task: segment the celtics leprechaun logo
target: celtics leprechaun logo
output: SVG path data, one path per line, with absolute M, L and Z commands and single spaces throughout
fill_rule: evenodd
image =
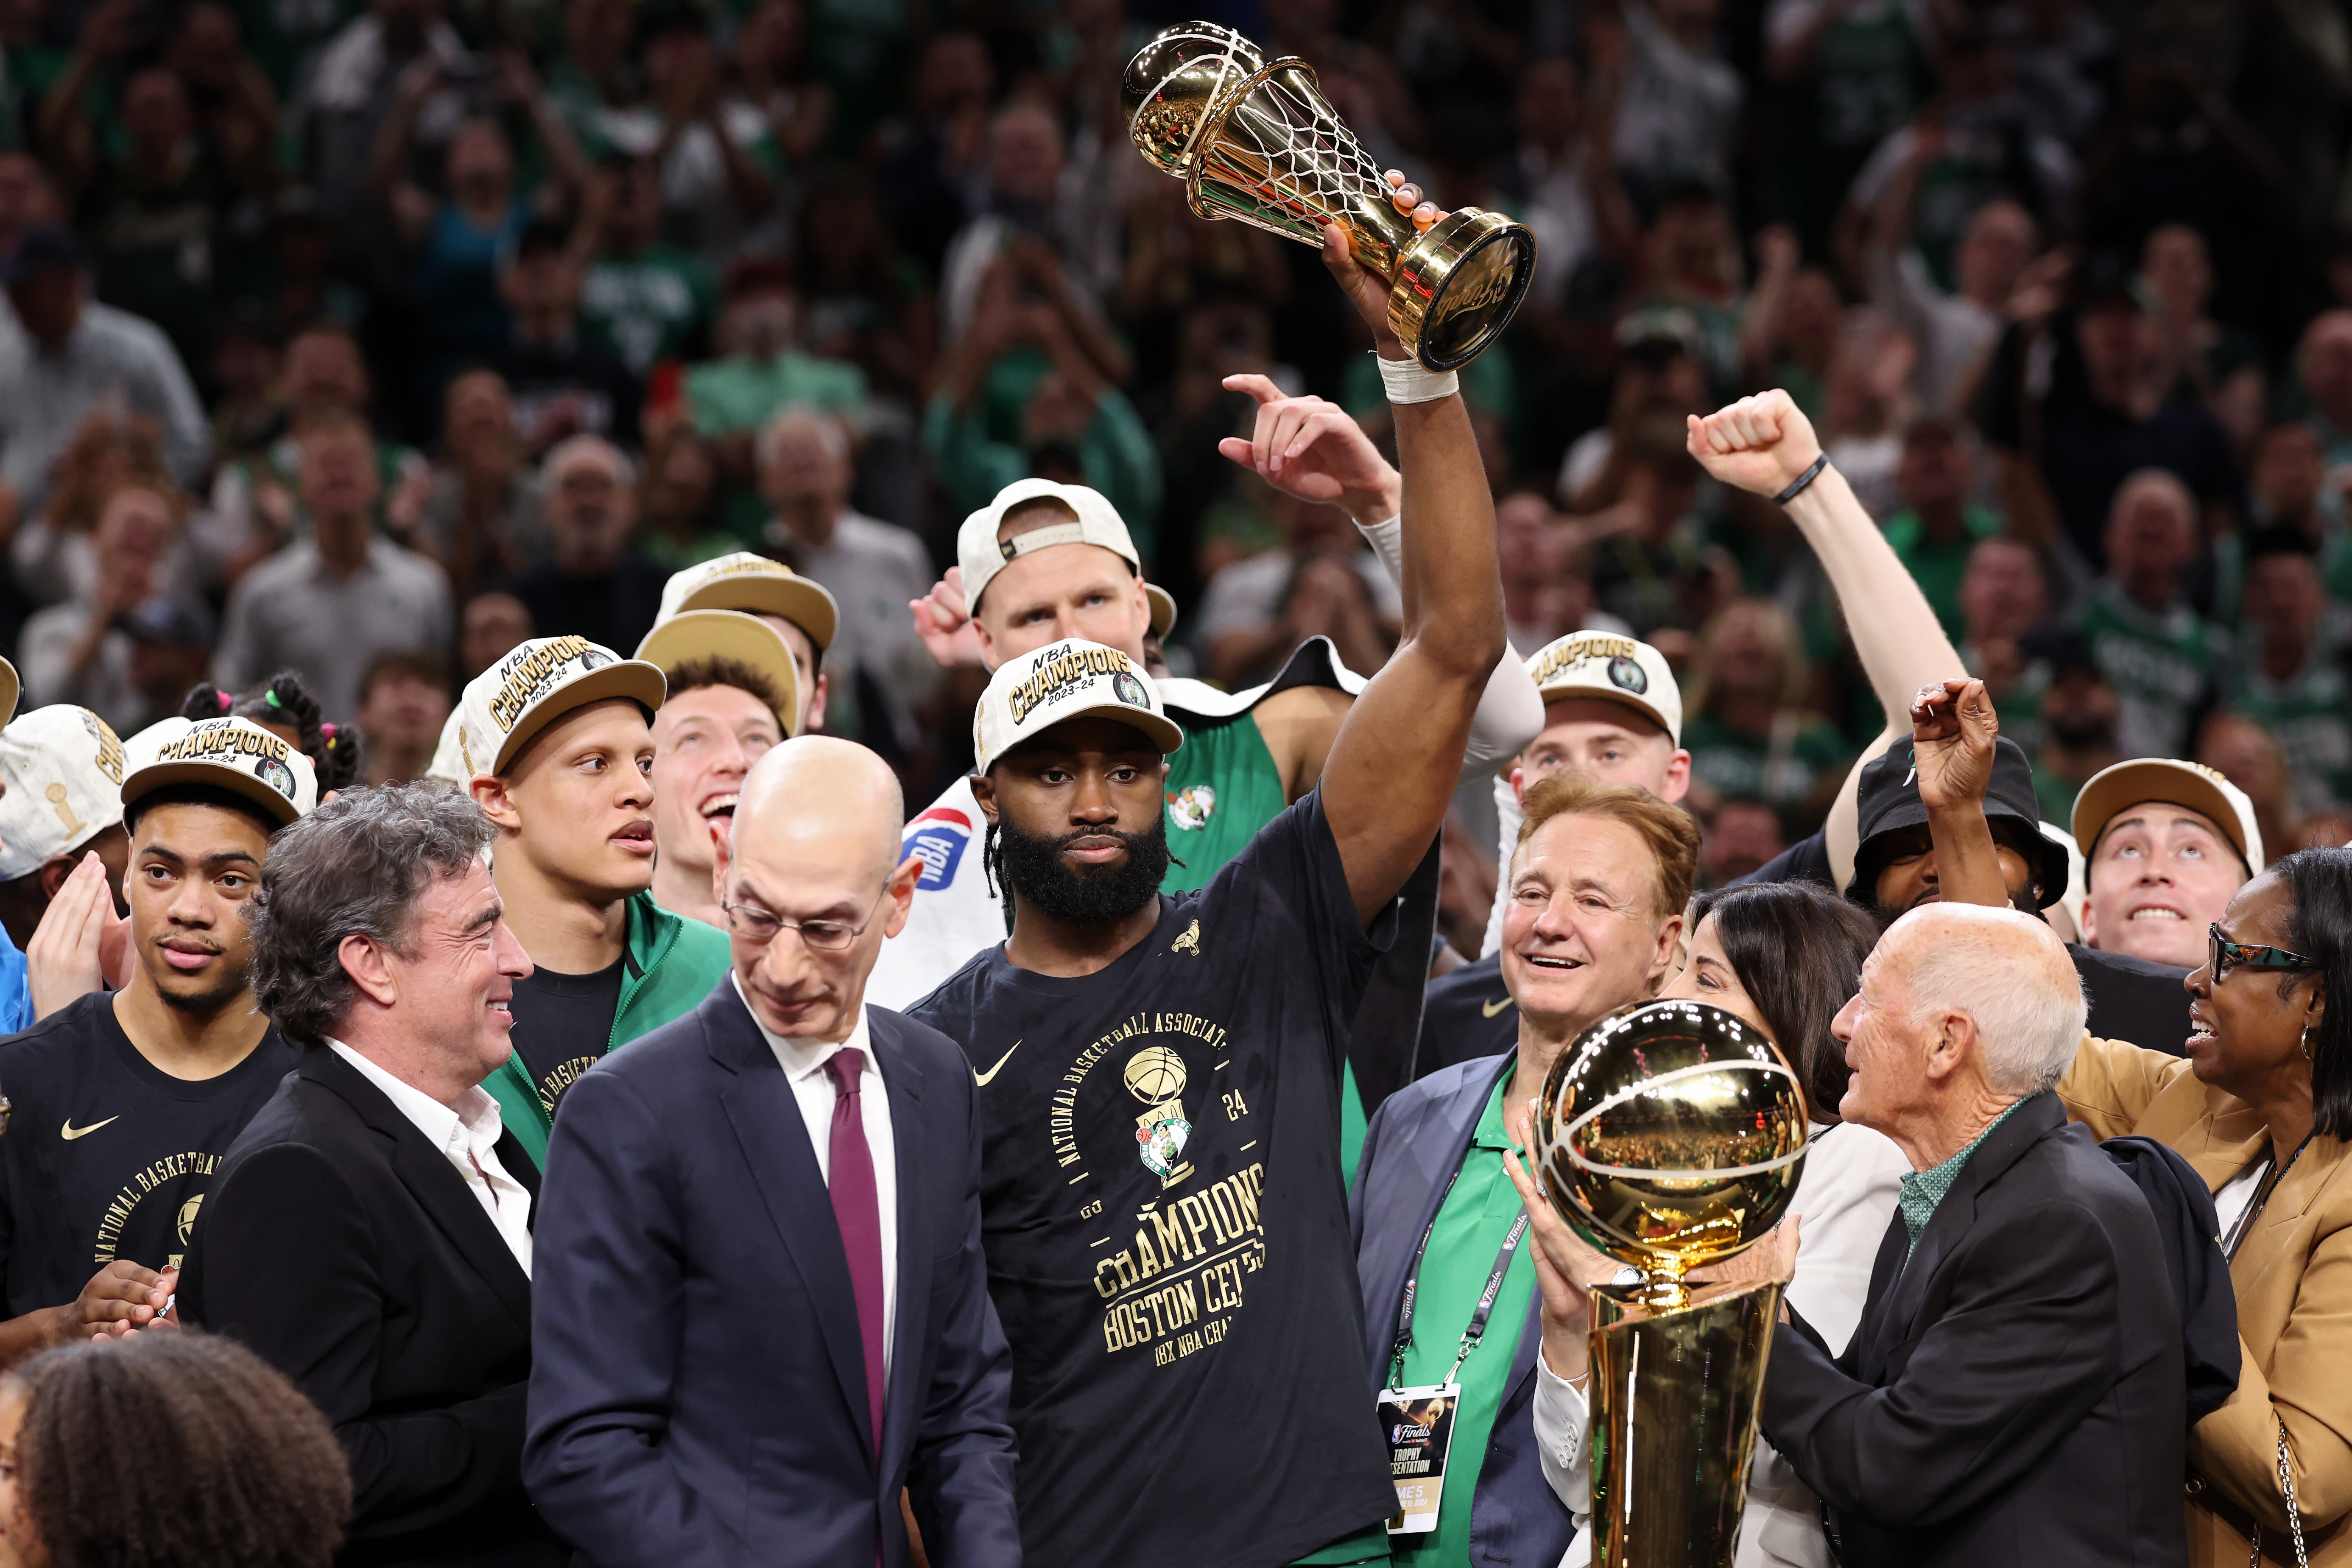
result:
M 1139 1050 L 1127 1063 L 1122 1074 L 1127 1086 L 1148 1108 L 1137 1119 L 1137 1139 L 1143 1165 L 1160 1178 L 1164 1190 L 1192 1174 L 1192 1167 L 1181 1159 L 1192 1126 L 1184 1115 L 1181 1097 L 1186 1082 L 1186 1070 L 1180 1056 L 1168 1047 L 1151 1046 Z

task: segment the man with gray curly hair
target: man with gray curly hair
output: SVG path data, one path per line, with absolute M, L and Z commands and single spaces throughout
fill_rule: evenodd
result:
M 350 791 L 278 834 L 250 910 L 255 997 L 302 1052 L 297 1067 L 221 1160 L 181 1276 L 178 1310 L 185 1321 L 236 1336 L 295 1381 L 332 1423 L 352 1467 L 354 1507 L 349 1542 L 374 1563 L 563 1564 L 570 1554 L 528 1503 L 520 1472 L 530 1353 L 531 1237 L 537 1172 L 479 1082 L 509 1056 L 513 987 L 532 967 L 509 929 L 484 854 L 493 828 L 473 801 L 438 783 Z

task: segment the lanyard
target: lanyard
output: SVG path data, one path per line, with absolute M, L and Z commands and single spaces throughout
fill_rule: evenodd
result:
M 1456 1360 L 1439 1385 L 1451 1385 L 1461 1366 L 1477 1348 L 1517 1247 L 1529 1224 L 1528 1215 L 1523 1208 L 1509 1228 L 1471 1319 L 1460 1340 Z M 1412 1342 L 1412 1326 L 1419 1274 L 1438 1219 L 1461 1172 L 1458 1164 L 1413 1256 L 1404 1285 L 1392 1352 L 1391 1388 L 1402 1387 L 1404 1355 Z
M 2256 1189 L 2221 1242 L 2226 1264 L 2233 1261 L 2254 1220 L 2266 1206 L 2267 1203 L 2285 1178 L 2309 1141 L 2309 1135 L 2287 1159 L 2285 1165 L 2258 1180 Z M 2275 1156 L 2266 1157 L 2274 1163 Z

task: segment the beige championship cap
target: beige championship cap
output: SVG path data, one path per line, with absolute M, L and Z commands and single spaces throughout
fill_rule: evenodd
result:
M 79 706 L 58 704 L 33 710 L 0 728 L 0 881 L 14 881 L 58 856 L 76 851 L 105 829 L 121 823 L 125 752 L 114 731 L 96 714 Z
M 831 593 L 821 584 L 769 558 L 740 551 L 686 568 L 668 578 L 659 605 L 656 624 L 695 610 L 729 610 L 755 615 L 774 614 L 802 627 L 820 651 L 830 647 L 838 626 L 838 605 Z
M 737 662 L 768 678 L 779 704 L 774 710 L 788 738 L 795 733 L 799 706 L 798 672 L 790 646 L 773 626 L 752 614 L 730 610 L 693 610 L 658 621 L 639 645 L 635 658 L 656 666 L 667 678 L 691 661 L 717 658 Z
M 282 826 L 314 809 L 319 795 L 311 758 L 287 739 L 245 718 L 166 719 L 138 732 L 123 745 L 127 770 L 119 796 L 125 809 L 148 794 L 175 784 L 197 784 L 231 791 L 255 803 Z
M 522 746 L 558 717 L 589 703 L 613 699 L 633 699 L 650 712 L 659 708 L 667 695 L 667 679 L 656 665 L 619 656 L 577 635 L 527 640 L 466 685 L 457 706 L 459 763 L 467 776 L 501 773 Z
M 464 766 L 460 741 L 463 715 L 461 710 L 453 708 L 445 722 L 431 760 L 425 771 L 425 777 L 457 784 L 462 789 L 470 783 L 470 775 Z
M 1005 564 L 1021 555 L 1059 544 L 1086 543 L 1108 549 L 1127 562 L 1139 578 L 1141 561 L 1126 524 L 1108 500 L 1092 488 L 1033 478 L 1020 480 L 1001 489 L 989 506 L 969 514 L 959 530 L 958 556 L 966 604 L 974 615 L 987 584 Z M 1075 513 L 1075 521 L 1050 524 L 1001 542 L 997 536 L 1006 514 L 1038 500 L 1058 501 Z M 1171 597 L 1168 607 L 1171 625 L 1175 605 Z
M 1579 631 L 1552 641 L 1527 660 L 1526 668 L 1544 702 L 1578 696 L 1611 700 L 1633 708 L 1662 726 L 1678 748 L 1684 711 L 1678 684 L 1664 656 L 1654 647 L 1627 637 L 1604 632 Z
M 12 662 L 0 657 L 0 725 L 5 725 L 13 716 L 21 696 L 21 684 L 18 673 Z
M 2264 847 L 2251 799 L 2218 771 L 2192 762 L 2168 758 L 2138 758 L 2113 764 L 2092 777 L 2079 791 L 2071 814 L 2072 836 L 2087 861 L 2107 825 L 2128 807 L 2146 802 L 2160 802 L 2193 810 L 2209 817 L 2240 853 L 2251 876 L 2261 873 L 2266 865 Z
M 1172 595 L 1157 584 L 1146 582 L 1145 590 L 1150 609 L 1148 634 L 1163 641 L 1178 619 L 1178 607 Z
M 1181 729 L 1167 717 L 1159 691 L 1139 665 L 1121 650 L 1076 638 L 1062 640 L 1003 663 L 994 671 L 976 710 L 974 724 L 975 772 L 984 773 L 1002 754 L 1058 724 L 1081 718 L 1106 718 L 1129 724 L 1147 735 L 1165 756 L 1180 750 L 1185 740 Z

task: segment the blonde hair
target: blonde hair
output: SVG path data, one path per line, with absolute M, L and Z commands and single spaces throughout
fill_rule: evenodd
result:
M 1654 868 L 1654 916 L 1661 920 L 1682 913 L 1693 895 L 1700 845 L 1699 826 L 1688 812 L 1639 787 L 1602 784 L 1570 771 L 1538 781 L 1521 801 L 1522 820 L 1512 858 L 1549 821 L 1563 816 L 1597 816 L 1617 821 L 1633 829 L 1650 848 Z
M 1687 710 L 1695 713 L 1706 710 L 1720 644 L 1734 616 L 1752 618 L 1761 639 L 1769 647 L 1781 674 L 1776 704 L 1782 709 L 1803 707 L 1810 672 L 1799 626 L 1787 610 L 1773 600 L 1742 596 L 1725 605 L 1710 617 L 1699 633 L 1696 676 L 1689 689 Z

